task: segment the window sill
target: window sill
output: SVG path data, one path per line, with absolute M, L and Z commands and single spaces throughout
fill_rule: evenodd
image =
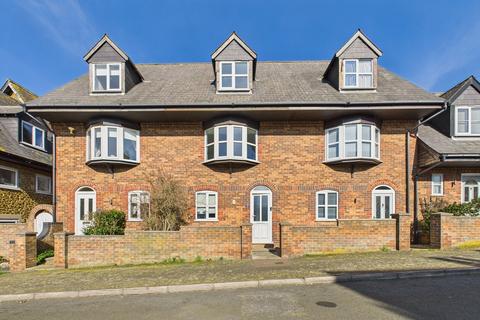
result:
M 125 165 L 134 166 L 139 164 L 141 162 L 137 161 L 124 160 L 116 159 L 93 159 L 91 160 L 86 161 L 87 166 L 88 165 L 105 164 L 114 164 Z
M 217 92 L 217 94 L 251 94 L 252 92 L 252 90 L 250 89 L 218 89 Z
M 21 189 L 17 186 L 1 185 L 0 184 L 0 189 L 6 189 L 14 191 L 20 191 Z
M 52 194 L 52 192 L 48 192 L 36 191 L 37 194 L 46 195 L 47 195 L 51 196 Z
M 442 197 L 445 195 L 443 194 L 431 194 L 432 197 Z
M 338 159 L 329 160 L 322 162 L 325 164 L 333 164 L 352 163 L 361 163 L 374 164 L 374 165 L 382 163 L 382 161 L 378 159 L 372 158 L 341 158 L 343 159 L 338 158 Z
M 33 148 L 40 151 L 46 152 L 46 149 L 43 147 L 39 147 L 32 144 L 26 143 L 28 142 L 21 141 L 21 144 L 25 146 Z
M 208 160 L 203 162 L 204 165 L 211 165 L 227 163 L 234 163 L 250 165 L 256 165 L 260 163 L 259 161 L 246 159 L 241 159 L 230 158 L 226 159 L 214 159 Z
M 127 222 L 143 222 L 143 219 L 129 219 L 131 218 L 127 219 Z
M 377 87 L 360 88 L 362 87 L 344 87 L 340 89 L 340 92 L 356 92 L 360 91 L 367 92 L 372 92 L 372 91 L 376 92 Z
M 318 222 L 335 222 L 339 220 L 337 218 L 333 219 L 322 219 L 316 218 L 315 221 Z
M 89 94 L 92 95 L 124 95 L 124 92 L 121 91 L 121 89 L 117 90 L 113 90 L 97 91 L 93 91 Z
M 195 219 L 194 222 L 217 222 L 220 220 L 216 219 Z

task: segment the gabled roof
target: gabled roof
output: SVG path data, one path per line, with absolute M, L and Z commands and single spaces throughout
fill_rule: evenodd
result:
M 372 51 L 380 57 L 383 54 L 381 50 L 363 33 L 361 29 L 358 29 L 354 35 L 336 52 L 335 57 L 338 57 L 337 58 L 343 54 L 357 38 L 361 39 Z
M 236 41 L 254 60 L 258 57 L 257 56 L 255 52 L 237 35 L 235 31 L 233 31 L 231 35 L 215 50 L 211 56 L 212 61 L 213 60 L 233 41 Z
M 13 99 L 23 104 L 29 101 L 36 99 L 38 96 L 26 88 L 10 79 L 7 79 L 3 85 L 0 90 L 2 93 L 6 93 L 9 89 L 15 94 L 15 97 L 10 97 Z M 14 98 L 16 97 L 17 99 Z
M 7 95 L 2 92 L 0 92 L 0 107 L 9 106 L 19 106 L 19 102 L 14 99 L 11 97 Z
M 418 138 L 422 141 L 429 147 L 439 154 L 442 155 L 473 155 L 480 156 L 480 140 L 476 139 L 455 140 L 445 135 L 436 129 L 431 125 L 427 123 L 422 125 L 418 129 Z
M 472 75 L 466 79 L 459 83 L 449 90 L 447 91 L 443 94 L 440 96 L 449 102 L 452 103 L 468 88 L 468 87 L 473 86 L 476 90 L 480 92 L 480 84 L 478 80 Z
M 121 49 L 109 38 L 107 34 L 104 34 L 102 38 L 90 49 L 84 57 L 84 61 L 88 61 L 93 54 L 104 44 L 107 43 L 125 60 L 129 60 L 129 58 L 127 54 Z

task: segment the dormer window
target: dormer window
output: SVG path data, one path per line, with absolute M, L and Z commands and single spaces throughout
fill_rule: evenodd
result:
M 248 61 L 238 61 L 234 62 L 220 62 L 221 71 L 221 75 L 220 90 L 249 90 L 248 65 Z
M 456 108 L 456 112 L 455 116 L 456 120 L 456 136 L 480 136 L 480 106 L 462 106 Z
M 344 62 L 344 88 L 357 88 L 361 89 L 366 88 L 373 88 L 373 59 L 345 59 Z
M 95 92 L 121 91 L 121 63 L 112 63 L 110 64 L 94 64 L 93 67 L 94 71 L 93 84 L 93 88 Z
M 33 147 L 43 150 L 45 149 L 44 142 L 45 144 L 45 132 L 43 129 L 39 128 L 28 122 L 22 121 L 22 131 L 21 135 L 22 143 L 26 144 Z

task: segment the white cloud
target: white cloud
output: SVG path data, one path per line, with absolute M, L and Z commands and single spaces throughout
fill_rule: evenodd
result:
M 85 13 L 77 0 L 63 0 L 59 1 L 51 0 L 23 0 L 16 3 L 25 11 L 38 23 L 43 30 L 47 38 L 51 38 L 54 42 L 68 52 L 77 55 L 85 50 L 91 41 L 92 35 L 97 35 L 92 22 Z

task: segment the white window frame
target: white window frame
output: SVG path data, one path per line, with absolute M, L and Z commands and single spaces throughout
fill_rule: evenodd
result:
M 431 177 L 431 195 L 434 196 L 443 196 L 444 194 L 444 175 L 441 173 L 433 173 Z M 434 177 L 440 177 L 440 181 L 441 182 L 437 183 L 434 181 Z M 436 186 L 440 186 L 440 192 L 438 193 L 435 192 L 435 188 Z
M 119 161 L 133 163 L 140 163 L 140 131 L 135 129 L 128 128 L 120 126 L 108 125 L 96 125 L 91 127 L 87 130 L 86 139 L 86 156 L 87 162 L 92 161 L 101 160 L 110 161 Z M 124 138 L 126 129 L 135 132 L 136 142 L 136 160 L 124 159 Z M 117 156 L 108 156 L 108 130 L 113 128 L 117 130 Z M 100 145 L 101 155 L 98 157 L 95 156 L 95 129 L 100 127 L 101 137 L 101 147 Z
M 396 198 L 395 200 L 396 193 L 394 189 L 390 186 L 388 185 L 377 185 L 373 190 L 371 194 L 371 203 L 372 219 L 377 220 L 379 220 L 392 219 L 391 215 L 395 214 L 396 210 Z M 376 204 L 375 200 L 376 196 L 383 196 L 387 195 L 391 196 L 391 209 L 390 218 L 380 217 L 382 218 L 376 218 L 375 212 L 376 208 Z M 381 187 L 387 187 L 388 189 L 389 190 L 377 189 Z
M 338 219 L 339 211 L 339 194 L 337 191 L 333 190 L 322 190 L 315 193 L 315 220 L 318 221 L 334 221 Z M 335 205 L 332 205 L 328 203 L 328 194 L 331 193 L 335 193 L 336 195 L 336 199 L 337 201 Z M 336 217 L 334 218 L 328 218 L 328 208 L 331 207 L 335 207 L 336 209 Z M 323 207 L 325 211 L 325 217 L 321 219 L 318 215 L 318 209 L 319 207 Z M 325 204 L 323 205 L 319 205 L 318 198 L 319 194 L 323 194 L 325 198 Z
M 35 176 L 35 187 L 36 193 L 43 194 L 51 195 L 52 193 L 52 180 L 50 176 L 49 176 L 37 174 Z M 48 191 L 45 191 L 39 190 L 39 178 L 47 178 L 48 180 Z
M 141 194 L 147 194 L 148 196 L 148 211 L 150 211 L 151 205 L 150 192 L 141 190 L 134 190 L 136 191 L 132 191 L 128 192 L 128 221 L 143 221 L 142 217 L 144 216 L 144 213 L 141 212 L 141 205 L 139 208 L 139 217 L 135 218 L 134 218 L 130 215 L 132 214 L 131 209 L 131 195 L 133 194 L 137 194 L 138 197 L 141 197 Z M 150 212 L 146 213 L 147 214 Z
M 18 170 L 10 167 L 0 165 L 0 167 L 1 169 L 10 171 L 15 173 L 15 183 L 14 185 L 10 185 L 0 184 L 0 188 L 6 189 L 17 190 L 19 189 L 19 175 Z
M 367 123 L 359 123 L 355 122 L 353 123 L 345 123 L 335 127 L 329 128 L 325 130 L 325 156 L 326 162 L 336 161 L 341 160 L 364 159 L 380 160 L 380 144 L 381 136 L 380 129 L 376 125 Z M 346 157 L 345 150 L 346 142 L 352 142 L 353 140 L 345 141 L 345 127 L 348 125 L 356 125 L 357 156 L 353 157 Z M 335 130 L 338 129 L 339 143 L 339 150 L 338 157 L 329 158 L 328 147 L 338 143 L 329 143 L 328 138 L 330 132 Z M 370 130 L 371 141 L 363 140 L 362 131 L 362 126 L 370 126 Z M 362 143 L 365 142 L 370 142 L 370 157 L 363 156 Z M 378 130 L 378 140 L 376 134 L 376 133 Z M 376 153 L 378 149 L 378 158 Z
M 206 163 L 214 161 L 223 160 L 238 160 L 257 163 L 258 161 L 258 130 L 247 126 L 236 124 L 229 124 L 227 125 L 221 125 L 209 128 L 205 130 L 204 135 L 204 157 Z M 234 143 L 240 141 L 234 141 L 234 127 L 238 127 L 242 128 L 242 156 L 234 156 Z M 226 141 L 219 141 L 219 132 L 220 128 L 226 128 L 227 132 L 227 138 L 226 142 L 227 146 L 227 152 L 225 156 L 219 156 L 219 144 L 220 142 L 224 143 Z M 212 159 L 208 159 L 208 151 L 207 147 L 213 144 L 207 142 L 207 130 L 214 128 L 214 130 L 214 156 Z M 255 146 L 255 159 L 249 159 L 247 154 L 248 150 L 248 145 Z M 255 130 L 255 144 L 248 142 L 248 130 Z
M 474 105 L 472 106 L 456 106 L 455 109 L 454 125 L 455 127 L 455 136 L 464 137 L 472 136 L 473 137 L 480 137 L 480 133 L 476 134 L 472 134 L 471 132 L 472 122 L 472 109 L 480 109 L 480 106 Z M 467 132 L 459 132 L 458 129 L 458 113 L 460 109 L 464 109 L 468 110 Z
M 45 130 L 36 126 L 29 122 L 21 120 L 21 140 L 23 144 L 30 146 L 37 149 L 44 150 L 45 150 Z M 24 142 L 23 127 L 25 125 L 32 127 L 32 138 L 31 136 L 32 143 L 29 143 L 25 141 Z M 37 146 L 36 143 L 37 141 L 35 132 L 39 130 L 42 134 L 41 142 L 41 146 Z
M 195 221 L 218 221 L 218 192 L 209 190 L 200 190 L 202 191 L 197 191 L 195 194 Z M 206 211 L 206 217 L 204 218 L 198 218 L 198 195 L 203 193 L 206 197 L 206 207 L 205 205 Z M 215 206 L 214 204 L 215 210 L 215 218 L 209 218 L 208 209 L 212 207 L 208 201 L 209 201 L 209 195 L 215 195 Z
M 121 63 L 97 63 L 92 65 L 93 70 L 92 85 L 92 92 L 98 93 L 105 92 L 121 92 L 122 90 L 122 68 Z M 95 81 L 97 73 L 97 66 L 99 66 L 100 65 L 104 65 L 108 68 L 106 68 L 107 72 L 106 82 L 107 88 L 103 90 L 101 89 L 97 89 L 95 86 Z M 119 88 L 110 88 L 110 72 L 111 66 L 118 66 L 119 68 Z
M 373 64 L 373 59 L 367 58 L 363 59 L 344 59 L 343 62 L 343 87 L 346 88 L 370 89 L 374 88 Z M 363 87 L 359 86 L 359 79 L 360 75 L 370 75 L 372 80 L 371 86 L 367 87 Z M 370 61 L 371 67 L 371 72 L 367 73 L 368 72 L 360 72 L 359 69 L 359 61 Z M 356 84 L 352 86 L 353 85 L 347 85 L 346 82 L 346 76 L 349 75 L 355 75 L 356 77 Z M 346 72 L 346 62 L 355 62 L 356 70 L 355 72 Z
M 220 82 L 220 90 L 231 91 L 249 91 L 250 89 L 250 74 L 249 76 L 250 71 L 249 69 L 250 65 L 249 61 L 223 61 L 221 62 L 220 63 L 220 68 L 219 73 L 220 79 L 219 84 Z M 225 76 L 231 76 L 232 78 L 232 86 L 228 87 L 223 85 L 223 76 L 222 72 L 224 64 L 231 64 L 232 66 L 232 73 L 230 74 L 225 74 Z M 236 77 L 239 76 L 246 76 L 247 78 L 247 87 L 245 88 L 236 88 Z M 246 63 L 247 65 L 247 73 L 245 74 L 236 74 L 235 69 L 235 65 L 238 63 Z
M 465 191 L 464 190 L 466 180 L 468 180 L 468 177 L 477 176 L 475 177 L 480 177 L 480 173 L 462 173 L 461 176 L 461 195 L 460 203 L 466 203 L 464 200 Z M 480 194 L 480 178 L 478 182 L 479 192 L 479 196 Z

